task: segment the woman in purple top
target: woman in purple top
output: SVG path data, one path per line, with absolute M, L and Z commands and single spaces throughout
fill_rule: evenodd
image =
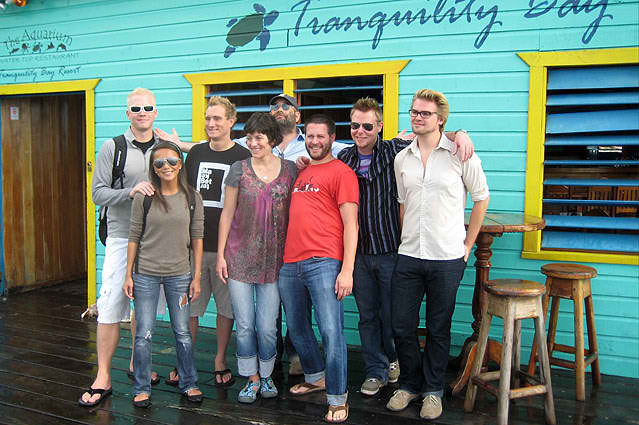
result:
M 249 378 L 246 384 L 238 396 L 238 401 L 244 403 L 254 403 L 258 394 L 265 398 L 277 397 L 278 392 L 271 378 L 276 358 L 276 323 L 280 303 L 277 283 L 279 271 L 282 265 L 287 226 L 291 190 L 297 175 L 297 169 L 293 162 L 281 159 L 272 153 L 272 149 L 281 142 L 282 138 L 278 122 L 269 113 L 254 113 L 245 124 L 247 143 L 253 158 L 236 162 L 231 167 L 225 181 L 225 201 L 219 224 L 217 272 L 223 282 L 228 283 L 237 327 L 237 345 L 238 373 Z

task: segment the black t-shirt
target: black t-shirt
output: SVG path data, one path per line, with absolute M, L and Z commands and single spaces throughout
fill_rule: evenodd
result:
M 133 144 L 142 150 L 143 154 L 145 154 L 147 150 L 151 148 L 156 142 L 155 138 L 150 140 L 151 141 L 145 142 L 139 142 L 135 140 L 132 141 Z
M 211 149 L 209 143 L 201 143 L 192 147 L 186 159 L 187 180 L 202 196 L 204 207 L 204 236 L 203 245 L 204 251 L 217 252 L 218 231 L 219 221 L 224 202 L 224 181 L 232 163 L 251 157 L 250 151 L 234 142 L 232 147 L 224 151 L 215 151 Z

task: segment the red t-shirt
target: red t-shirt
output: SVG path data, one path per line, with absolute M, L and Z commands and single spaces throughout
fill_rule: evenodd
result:
M 310 165 L 299 174 L 292 189 L 288 229 L 284 254 L 284 263 L 290 263 L 300 261 L 313 257 L 327 257 L 343 261 L 343 234 L 344 228 L 339 209 L 340 204 L 350 202 L 359 204 L 359 191 L 357 178 L 354 172 L 340 160 L 333 160 L 327 163 L 316 165 Z

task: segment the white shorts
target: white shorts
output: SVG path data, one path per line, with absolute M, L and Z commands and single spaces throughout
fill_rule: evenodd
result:
M 103 324 L 112 324 L 121 322 L 130 318 L 130 301 L 122 289 L 124 283 L 126 272 L 128 239 L 107 237 L 105 251 L 105 255 L 102 273 L 102 282 L 99 297 L 97 301 L 98 316 L 97 321 Z M 158 301 L 157 314 L 164 315 L 165 311 L 166 301 L 164 291 L 160 289 L 160 296 Z

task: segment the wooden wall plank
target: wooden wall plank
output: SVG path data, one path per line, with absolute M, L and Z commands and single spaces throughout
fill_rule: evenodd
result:
M 34 233 L 33 244 L 35 252 L 35 274 L 34 281 L 45 281 L 46 277 L 47 266 L 50 260 L 45 248 L 46 240 L 46 236 L 51 230 L 51 226 L 48 226 L 46 222 L 50 217 L 43 205 L 51 205 L 44 202 L 44 198 L 50 191 L 44 189 L 46 184 L 45 180 L 44 173 L 38 171 L 38 167 L 42 164 L 44 159 L 49 157 L 41 144 L 37 144 L 32 148 L 31 165 L 31 169 L 37 171 L 33 173 L 32 179 L 33 183 L 33 204 L 36 211 L 34 215 Z M 32 118 L 39 124 L 33 127 L 34 137 L 37 140 L 41 140 L 44 134 L 48 134 L 49 130 L 45 125 L 46 121 L 43 116 L 46 112 L 42 110 L 44 105 L 31 98 L 32 107 Z

